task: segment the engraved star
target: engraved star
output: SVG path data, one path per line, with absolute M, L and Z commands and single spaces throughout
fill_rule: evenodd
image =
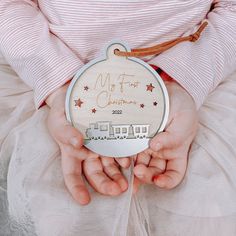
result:
M 145 105 L 144 104 L 140 104 L 140 108 L 144 108 Z
M 147 89 L 146 87 L 146 91 L 148 91 L 152 92 L 155 87 L 151 84 L 153 83 L 148 84 L 150 85 L 146 85 Z
M 152 103 L 154 104 L 152 105 L 157 106 L 158 103 L 156 101 Z
M 75 104 L 75 106 L 81 107 L 81 106 L 84 102 L 79 98 L 78 100 L 74 100 Z
M 84 90 L 87 91 L 89 90 L 89 87 L 88 86 L 84 86 Z
M 92 109 L 92 113 L 96 113 L 97 110 L 94 108 Z

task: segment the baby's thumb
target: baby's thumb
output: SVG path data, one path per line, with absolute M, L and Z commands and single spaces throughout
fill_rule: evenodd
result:
M 58 128 L 56 132 L 56 137 L 58 140 L 59 141 L 64 144 L 71 145 L 76 148 L 78 148 L 82 147 L 83 143 L 83 137 L 81 133 L 75 128 L 70 125 L 69 123 L 65 123 L 59 127 Z
M 161 150 L 161 149 L 170 148 L 174 148 L 178 146 L 179 144 L 179 139 L 172 134 L 167 131 L 157 134 L 150 142 L 150 147 L 153 151 L 157 152 Z

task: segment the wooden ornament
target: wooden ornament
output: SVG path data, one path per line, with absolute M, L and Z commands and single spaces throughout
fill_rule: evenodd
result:
M 169 102 L 167 90 L 164 83 L 159 75 L 153 68 L 143 61 L 139 59 L 131 57 L 124 57 L 115 55 L 114 51 L 117 50 L 130 52 L 130 48 L 125 43 L 116 41 L 111 43 L 105 48 L 101 57 L 91 61 L 80 69 L 71 82 L 68 89 L 66 99 L 66 115 L 71 124 L 79 130 L 84 135 L 84 145 L 90 150 L 103 156 L 114 157 L 126 157 L 134 155 L 148 148 L 150 139 L 163 130 L 167 122 L 169 110 Z

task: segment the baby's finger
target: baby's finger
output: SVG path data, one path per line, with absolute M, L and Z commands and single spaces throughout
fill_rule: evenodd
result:
M 63 144 L 72 145 L 76 148 L 80 148 L 83 144 L 83 139 L 82 134 L 67 121 L 64 112 L 64 110 L 59 110 L 51 109 L 48 117 L 47 120 L 48 125 L 50 132 L 55 139 L 59 144 Z
M 120 166 L 124 168 L 128 168 L 130 166 L 131 162 L 131 158 L 116 158 L 115 160 Z
M 92 152 L 83 146 L 81 148 L 77 149 L 75 148 L 71 145 L 62 145 L 61 148 L 62 149 L 65 154 L 66 152 L 66 156 L 77 158 L 81 160 L 85 160 L 87 158 L 98 158 L 99 155 L 95 153 Z
M 146 150 L 138 154 L 135 165 L 142 164 L 148 166 L 151 158 L 150 152 L 149 154 L 148 150 Z
M 55 138 L 60 142 L 67 145 L 71 145 L 75 148 L 81 148 L 83 144 L 83 137 L 81 133 L 75 128 L 70 125 L 71 124 L 65 123 L 66 124 L 62 125 L 55 130 Z
M 142 182 L 149 184 L 152 184 L 154 176 L 156 176 L 163 172 L 163 171 L 156 167 L 148 167 L 142 164 L 139 164 L 134 167 L 134 173 L 137 178 Z
M 157 152 L 153 152 L 152 156 L 158 159 L 167 160 L 175 159 L 180 158 L 180 155 L 181 157 L 183 153 L 186 153 L 187 148 L 185 144 L 182 144 L 184 145 L 174 149 L 161 149 L 161 150 Z
M 169 131 L 165 131 L 165 132 L 160 133 L 155 136 L 151 141 L 150 143 L 150 147 L 153 151 L 157 152 L 161 150 L 162 149 L 173 149 L 177 147 L 181 144 L 183 140 L 177 136 L 173 134 L 168 132 Z
M 87 205 L 90 201 L 90 196 L 88 191 L 85 185 L 84 181 L 82 177 L 82 169 L 81 162 L 79 159 L 71 157 L 66 156 L 63 152 L 62 154 L 62 168 L 65 184 L 74 199 L 82 205 Z
M 177 186 L 182 180 L 185 174 L 186 169 L 187 165 L 187 158 L 181 158 L 177 159 L 169 160 L 167 163 L 166 171 L 162 174 L 158 175 L 154 177 L 154 182 L 158 187 L 162 188 L 171 189 Z
M 113 158 L 107 157 L 101 157 L 101 159 L 104 171 L 109 177 L 117 183 L 118 183 L 122 191 L 123 191 L 127 190 L 128 186 L 128 182 L 127 181 L 122 174 L 119 168 L 118 169 L 118 165 Z
M 159 158 L 160 157 L 157 157 L 153 156 L 150 161 L 149 166 L 149 167 L 153 167 L 158 168 L 156 169 L 160 172 L 158 173 L 163 173 L 165 171 L 166 167 L 166 165 L 167 161 Z
M 98 158 L 87 158 L 83 163 L 83 170 L 86 177 L 91 186 L 98 192 L 105 195 L 109 195 L 114 196 L 119 195 L 122 191 L 120 187 L 117 183 L 113 181 L 104 173 L 102 164 L 100 159 Z

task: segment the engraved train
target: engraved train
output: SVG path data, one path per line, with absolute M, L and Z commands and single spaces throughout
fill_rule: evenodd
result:
M 118 139 L 131 138 L 135 139 L 140 138 L 148 138 L 149 128 L 150 125 L 143 124 L 121 125 L 115 125 L 110 123 L 112 122 L 105 122 L 101 121 L 103 122 L 92 123 L 90 124 L 88 129 L 86 130 L 86 134 L 89 139 L 96 139 L 94 140 L 101 139 Z

